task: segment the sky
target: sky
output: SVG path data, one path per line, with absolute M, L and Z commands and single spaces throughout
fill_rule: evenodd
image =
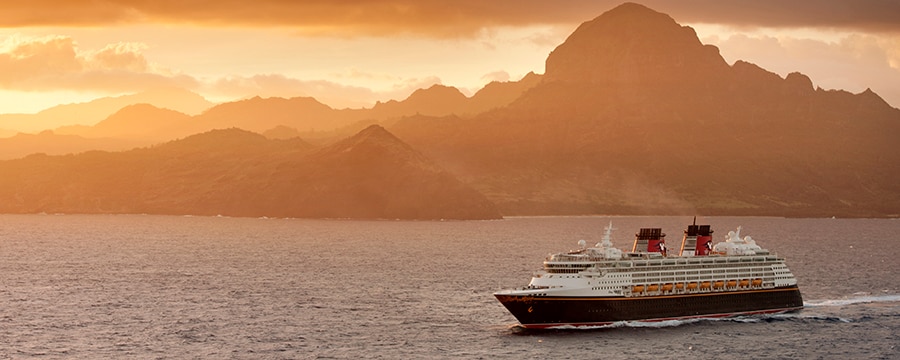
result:
M 59 104 L 88 101 L 100 97 L 134 93 L 157 87 L 184 87 L 218 103 L 254 96 L 311 96 L 335 108 L 368 107 L 377 101 L 402 100 L 416 89 L 438 84 L 454 86 L 470 95 L 490 81 L 516 81 L 529 72 L 543 73 L 545 57 L 581 24 L 618 5 L 621 1 L 595 0 L 540 1 L 534 0 L 349 0 L 337 1 L 315 0 L 38 0 L 20 1 L 0 0 L 0 113 L 32 113 Z M 673 17 L 678 23 L 694 27 L 703 43 L 716 45 L 729 65 L 738 59 L 748 61 L 783 76 L 796 71 L 809 75 L 815 86 L 858 93 L 870 88 L 895 107 L 900 107 L 900 0 L 762 0 L 740 1 L 702 0 L 647 0 L 638 2 Z

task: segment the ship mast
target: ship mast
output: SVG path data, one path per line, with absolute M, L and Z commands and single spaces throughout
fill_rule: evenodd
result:
M 614 228 L 613 227 L 611 219 L 609 223 L 605 228 L 605 231 L 602 238 L 600 246 L 606 249 L 610 248 L 613 246 L 611 240 L 611 233 Z

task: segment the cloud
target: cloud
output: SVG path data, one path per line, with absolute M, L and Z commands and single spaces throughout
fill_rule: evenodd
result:
M 416 89 L 442 83 L 439 77 L 406 78 L 351 69 L 342 74 L 331 74 L 334 78 L 351 80 L 369 80 L 388 85 L 379 91 L 360 86 L 346 85 L 326 80 L 307 80 L 294 78 L 279 74 L 268 74 L 225 76 L 215 75 L 210 79 L 201 80 L 189 75 L 175 73 L 152 63 L 142 54 L 149 46 L 136 42 L 123 42 L 108 44 L 98 49 L 80 49 L 72 37 L 55 35 L 40 37 L 11 36 L 0 42 L 0 90 L 37 92 L 60 91 L 71 91 L 101 93 L 126 93 L 143 91 L 154 88 L 180 87 L 201 92 L 215 98 L 232 99 L 252 96 L 275 97 L 311 96 L 324 103 L 336 108 L 353 108 L 368 107 L 379 101 L 407 98 Z
M 175 86 L 186 87 L 195 86 L 198 82 L 190 76 L 165 73 L 151 69 L 150 65 L 141 52 L 147 46 L 136 43 L 124 43 L 110 44 L 96 51 L 80 51 L 74 39 L 64 36 L 50 36 L 31 38 L 12 36 L 5 39 L 0 48 L 0 88 L 10 90 L 40 91 L 51 90 L 81 90 L 114 92 L 140 91 L 150 88 Z
M 148 63 L 141 52 L 147 48 L 146 44 L 138 43 L 129 43 L 121 42 L 116 44 L 110 44 L 88 57 L 89 63 L 101 69 L 112 69 L 123 70 L 140 73 L 148 71 Z
M 501 82 L 505 82 L 509 81 L 510 77 L 509 73 L 505 71 L 495 71 L 482 76 L 480 79 L 488 83 L 495 81 Z
M 82 64 L 76 57 L 73 39 L 59 36 L 51 36 L 31 40 L 13 37 L 4 42 L 3 47 L 9 49 L 0 55 L 0 85 L 7 86 L 27 81 L 37 77 L 60 76 L 72 72 L 80 71 Z
M 900 32 L 900 2 L 880 0 L 858 0 L 854 1 L 834 0 L 814 0 L 794 1 L 772 0 L 737 1 L 705 0 L 688 0 L 673 2 L 662 0 L 656 0 L 645 3 L 649 6 L 658 5 L 657 11 L 666 12 L 681 23 L 690 23 L 694 22 L 729 25 L 739 27 L 798 28 L 820 28 L 847 29 L 866 32 L 885 32 L 896 33 Z
M 232 0 L 209 2 L 164 0 L 158 1 L 131 0 L 109 1 L 81 0 L 32 0 L 7 3 L 0 14 L 0 27 L 47 26 L 106 26 L 141 23 L 172 23 L 208 26 L 236 26 L 291 27 L 302 33 L 335 36 L 388 35 L 404 33 L 440 37 L 476 37 L 481 29 L 497 26 L 518 26 L 544 24 L 576 24 L 590 19 L 620 4 L 622 0 L 569 0 L 563 3 L 543 0 L 456 0 L 351 0 L 339 1 L 317 0 L 257 0 L 252 2 Z M 671 15 L 680 22 L 696 22 L 763 27 L 829 27 L 900 32 L 900 2 L 880 0 L 809 0 L 801 1 L 761 0 L 740 2 L 715 0 L 689 0 L 674 2 L 666 0 L 644 0 L 647 6 Z

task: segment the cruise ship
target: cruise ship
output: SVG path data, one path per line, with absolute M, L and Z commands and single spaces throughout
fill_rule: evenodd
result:
M 710 225 L 697 225 L 696 220 L 685 230 L 678 256 L 670 253 L 665 244 L 665 235 L 660 228 L 642 228 L 636 235 L 631 252 L 614 248 L 611 241 L 612 223 L 607 226 L 601 242 L 588 248 L 584 240 L 579 241 L 579 249 L 549 255 L 543 263 L 543 269 L 535 272 L 529 284 L 522 288 L 497 292 L 495 296 L 512 314 L 524 328 L 587 327 L 601 326 L 624 321 L 659 321 L 696 318 L 710 318 L 795 311 L 804 307 L 796 279 L 782 258 L 762 248 L 749 236 L 740 237 L 741 227 L 729 232 L 723 241 L 713 244 Z

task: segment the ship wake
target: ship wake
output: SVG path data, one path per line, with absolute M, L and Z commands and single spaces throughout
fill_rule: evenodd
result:
M 884 295 L 873 295 L 862 293 L 858 293 L 851 297 L 839 299 L 813 300 L 807 301 L 804 302 L 804 306 L 809 308 L 824 307 L 838 307 L 851 305 L 877 303 L 881 303 L 900 302 L 900 294 Z
M 593 326 L 591 325 L 585 326 L 563 325 L 545 328 L 541 330 L 527 329 L 518 324 L 510 326 L 510 330 L 514 333 L 527 333 L 533 331 L 564 331 L 575 330 L 579 331 L 590 330 L 599 330 L 629 328 L 671 328 L 689 325 L 698 325 L 720 323 L 768 323 L 785 321 L 789 322 L 832 323 L 850 323 L 854 320 L 836 316 L 800 312 L 749 315 L 715 318 L 697 318 L 657 321 L 621 321 L 610 324 Z

